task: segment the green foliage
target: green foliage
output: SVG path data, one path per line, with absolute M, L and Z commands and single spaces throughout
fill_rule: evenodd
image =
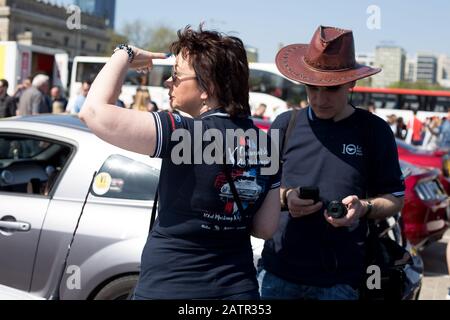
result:
M 164 25 L 160 25 L 153 27 L 151 27 L 147 24 L 141 20 L 135 20 L 135 21 L 126 23 L 122 29 L 122 33 L 129 39 L 129 43 L 138 47 L 155 52 L 166 52 L 169 50 L 170 44 L 177 39 L 177 35 L 175 30 L 169 27 Z
M 424 81 L 411 82 L 401 81 L 400 82 L 396 82 L 391 84 L 388 88 L 410 89 L 423 90 L 450 90 L 449 88 L 446 88 L 441 86 L 437 84 L 431 84 Z

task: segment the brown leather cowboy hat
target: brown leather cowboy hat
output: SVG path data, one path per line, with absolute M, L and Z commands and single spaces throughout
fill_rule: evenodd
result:
M 284 76 L 295 81 L 305 84 L 317 86 L 337 86 L 351 82 L 371 76 L 382 71 L 378 68 L 373 68 L 356 63 L 353 32 L 349 30 L 345 30 L 333 27 L 320 26 L 315 33 L 309 45 L 305 44 L 294 44 L 281 49 L 276 58 L 276 63 L 279 70 Z

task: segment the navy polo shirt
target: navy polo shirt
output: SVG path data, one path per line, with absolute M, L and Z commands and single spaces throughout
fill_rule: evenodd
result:
M 250 237 L 250 233 L 254 215 L 259 209 L 269 191 L 280 187 L 280 177 L 278 172 L 270 176 L 261 174 L 261 169 L 269 164 L 261 161 L 242 163 L 235 158 L 229 167 L 244 210 L 240 212 L 234 200 L 232 192 L 226 177 L 223 164 L 185 164 L 175 161 L 172 152 L 186 155 L 177 149 L 182 139 L 172 139 L 181 132 L 191 137 L 189 144 L 192 162 L 207 149 L 211 142 L 202 142 L 201 136 L 210 129 L 216 129 L 225 137 L 226 130 L 253 129 L 258 133 L 262 132 L 249 119 L 232 119 L 222 111 L 213 111 L 202 115 L 201 119 L 192 119 L 172 113 L 152 113 L 157 127 L 157 140 L 155 156 L 163 159 L 159 187 L 160 201 L 158 218 L 145 246 L 142 256 L 141 273 L 135 295 L 151 299 L 195 299 L 218 298 L 258 289 Z M 255 142 L 250 139 L 235 139 L 236 149 L 227 150 L 227 157 L 245 149 L 250 153 L 252 149 L 258 148 L 261 137 L 269 138 L 263 132 Z M 265 153 L 270 153 L 270 142 L 268 150 L 253 150 Z
M 357 288 L 360 283 L 364 271 L 365 243 L 368 229 L 366 219 L 362 219 L 357 228 L 335 228 L 325 221 L 323 213 L 329 202 L 335 200 L 341 201 L 348 196 L 355 195 L 362 199 L 387 194 L 392 194 L 397 197 L 403 197 L 405 189 L 394 136 L 387 123 L 382 119 L 358 108 L 350 117 L 337 122 L 317 118 L 311 108 L 300 110 L 297 116 L 297 123 L 286 145 L 286 153 L 281 157 L 284 161 L 282 171 L 282 187 L 288 188 L 314 186 L 319 188 L 324 207 L 318 212 L 306 217 L 294 219 L 287 213 L 282 213 L 281 223 L 278 231 L 272 240 L 266 242 L 262 255 L 264 267 L 270 272 L 295 283 L 323 287 L 329 287 L 339 284 L 347 284 Z M 280 129 L 280 138 L 284 137 L 293 112 L 288 112 L 279 116 L 274 123 L 272 129 Z

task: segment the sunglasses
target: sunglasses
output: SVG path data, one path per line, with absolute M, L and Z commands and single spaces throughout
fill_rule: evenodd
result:
M 175 82 L 180 82 L 188 80 L 192 80 L 197 79 L 197 76 L 193 76 L 179 77 L 176 71 L 175 72 L 175 68 L 173 68 L 171 73 L 171 77 L 174 83 Z

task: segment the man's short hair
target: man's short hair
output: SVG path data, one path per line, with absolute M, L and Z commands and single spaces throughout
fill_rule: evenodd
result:
M 8 81 L 5 79 L 0 79 L 1 86 L 7 88 L 8 90 L 9 85 Z
M 45 84 L 46 83 L 48 83 L 50 79 L 47 75 L 41 74 L 39 74 L 34 77 L 32 82 L 32 86 L 38 88 Z

